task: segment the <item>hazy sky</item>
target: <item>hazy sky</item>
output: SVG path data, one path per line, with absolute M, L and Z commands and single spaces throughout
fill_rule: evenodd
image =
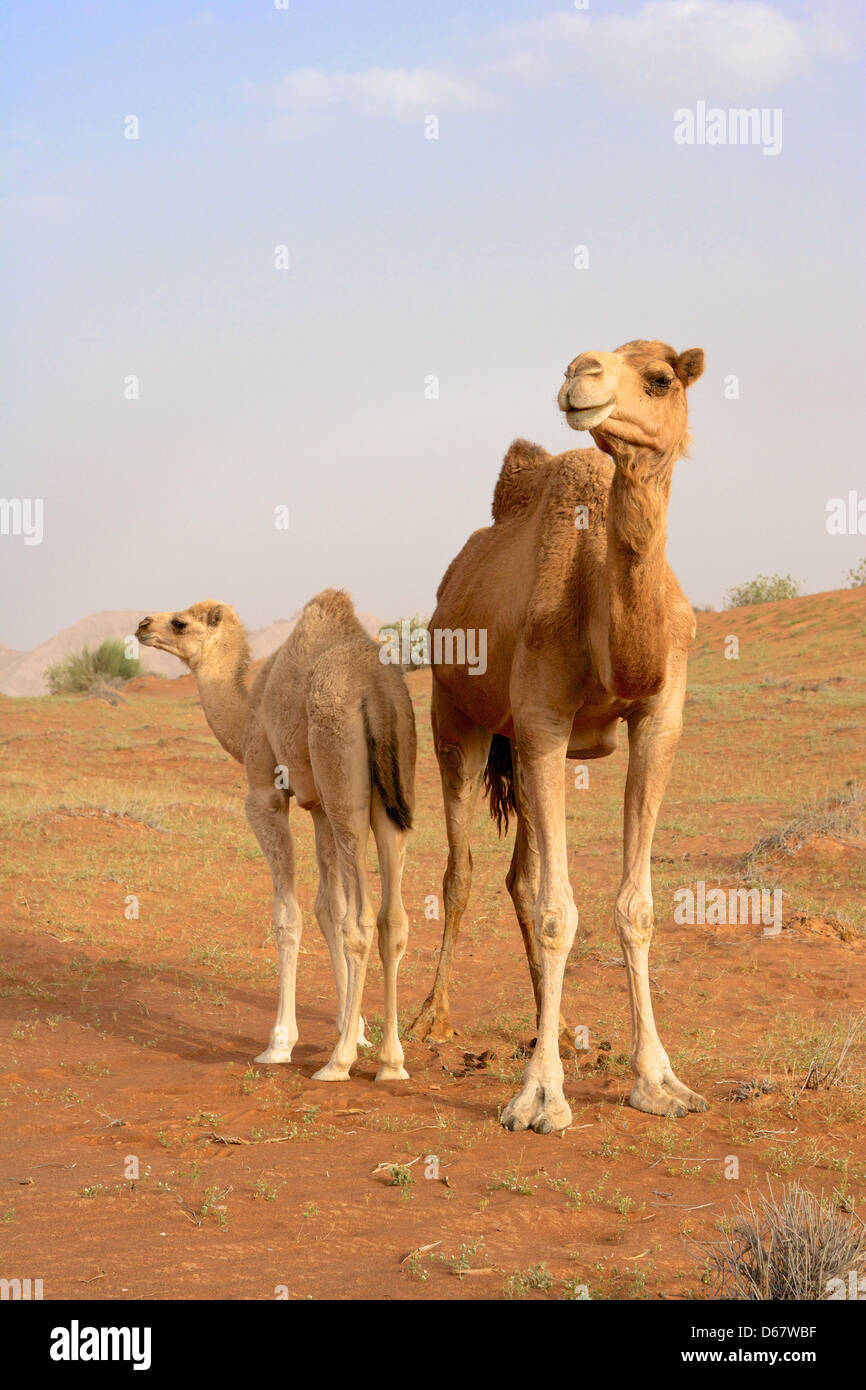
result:
M 384 616 L 431 610 L 440 575 L 472 529 L 486 523 L 501 455 L 517 433 L 557 450 L 592 442 L 568 430 L 555 405 L 564 367 L 579 352 L 645 335 L 707 350 L 707 373 L 691 392 L 693 456 L 677 465 L 667 553 L 692 601 L 719 603 L 726 588 L 759 572 L 790 572 L 812 590 L 834 588 L 866 551 L 866 537 L 827 535 L 826 501 L 866 485 L 863 461 L 862 88 L 858 6 L 674 0 L 647 3 L 475 1 L 294 0 L 209 3 L 10 3 L 5 20 L 5 305 L 3 497 L 45 499 L 43 544 L 0 535 L 1 642 L 28 648 L 93 610 L 176 608 L 208 596 L 233 603 L 253 627 L 289 614 L 325 585 L 347 586 L 359 606 Z M 701 103 L 781 111 L 781 146 L 676 144 L 674 111 Z M 289 507 L 289 530 L 274 528 L 274 507 Z M 588 247 L 588 268 L 575 268 L 575 246 Z M 274 266 L 278 246 L 288 246 L 289 269 Z M 737 377 L 740 399 L 726 399 L 728 377 Z M 424 394 L 428 378 L 438 377 L 438 400 Z M 124 399 L 132 375 L 141 398 Z

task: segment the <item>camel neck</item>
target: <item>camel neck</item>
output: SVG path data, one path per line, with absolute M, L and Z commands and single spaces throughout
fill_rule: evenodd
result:
M 217 671 L 197 670 L 196 676 L 202 707 L 209 726 L 222 747 L 239 762 L 243 762 L 246 727 L 249 713 L 249 695 L 244 682 L 244 671 L 242 665 L 231 671 Z
M 668 634 L 665 599 L 667 578 L 666 527 L 673 458 L 637 449 L 618 459 L 610 491 L 607 516 L 609 613 L 608 643 L 614 691 L 624 698 L 638 698 L 656 693 L 664 682 L 668 653 Z
M 644 450 L 635 449 L 619 456 L 610 491 L 608 514 L 608 534 L 618 552 L 638 558 L 648 558 L 656 551 L 664 552 L 668 506 L 674 458 Z

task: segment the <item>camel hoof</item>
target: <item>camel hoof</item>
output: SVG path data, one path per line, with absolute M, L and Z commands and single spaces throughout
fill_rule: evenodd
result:
M 326 1065 L 313 1074 L 312 1079 L 317 1081 L 328 1082 L 343 1082 L 349 1080 L 349 1067 L 341 1066 L 330 1060 Z
M 421 1041 L 428 1041 L 442 1043 L 450 1041 L 456 1034 L 450 1023 L 450 1018 L 447 1010 L 437 1009 L 426 1001 L 416 1018 L 408 1030 L 410 1035 Z
M 664 1090 L 661 1086 L 651 1088 L 645 1084 L 635 1086 L 632 1090 L 630 1097 L 630 1105 L 641 1112 L 671 1118 L 683 1118 L 688 1112 L 686 1106 Z
M 674 1089 L 674 1094 L 679 1101 L 686 1106 L 687 1111 L 700 1113 L 709 1110 L 710 1107 L 708 1101 L 698 1093 L 692 1091 L 685 1087 Z
M 292 1048 L 277 1047 L 269 1046 L 264 1052 L 255 1057 L 254 1061 L 258 1064 L 274 1064 L 287 1063 L 291 1062 L 292 1056 Z
M 540 1084 L 535 1083 L 527 1087 L 504 1108 L 500 1121 L 503 1127 L 513 1132 L 529 1128 L 541 1135 L 567 1129 L 572 1123 L 572 1112 L 562 1092 L 549 1092 Z
M 401 1081 L 410 1079 L 408 1073 L 402 1065 L 396 1066 L 381 1064 L 374 1079 L 378 1082 L 397 1081 Z
M 646 1113 L 675 1118 L 682 1118 L 690 1112 L 703 1112 L 709 1109 L 708 1102 L 701 1096 L 684 1085 L 672 1074 L 663 1077 L 659 1082 L 642 1078 L 637 1079 L 630 1096 L 630 1106 Z

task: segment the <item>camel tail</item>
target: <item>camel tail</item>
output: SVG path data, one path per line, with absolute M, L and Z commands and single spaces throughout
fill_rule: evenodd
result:
M 502 735 L 494 735 L 492 741 L 484 774 L 484 790 L 489 799 L 491 817 L 496 821 L 500 836 L 508 830 L 510 813 L 517 811 L 514 783 L 514 776 L 511 743 L 509 739 Z
M 387 815 L 398 828 L 404 831 L 411 830 L 413 821 L 416 736 L 412 704 L 401 674 L 396 673 L 391 688 L 367 692 L 362 701 L 362 714 L 369 757 L 371 780 L 381 796 Z

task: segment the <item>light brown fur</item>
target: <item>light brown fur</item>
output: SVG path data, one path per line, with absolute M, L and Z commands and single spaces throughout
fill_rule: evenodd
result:
M 295 1010 L 295 981 L 302 920 L 294 890 L 294 860 L 288 813 L 292 796 L 313 815 L 320 880 L 315 912 L 330 952 L 337 985 L 339 1038 L 329 1063 L 315 1074 L 319 1080 L 345 1080 L 364 1040 L 360 1001 L 375 923 L 385 978 L 385 1023 L 377 1080 L 406 1079 L 397 1028 L 396 976 L 409 931 L 401 894 L 405 844 L 413 810 L 416 745 L 413 709 L 401 671 L 379 661 L 379 647 L 359 624 L 348 594 L 326 589 L 307 604 L 290 636 L 259 670 L 249 690 L 246 682 L 249 654 L 246 634 L 232 607 L 209 600 L 177 612 L 151 615 L 141 620 L 138 640 L 174 654 L 194 672 L 207 721 L 224 749 L 245 766 L 248 784 L 245 813 L 272 871 L 273 918 L 280 963 L 280 1001 L 268 1048 L 255 1061 L 262 1063 L 289 1062 L 298 1034 Z M 367 885 L 366 848 L 371 825 L 378 850 L 382 883 L 382 907 L 375 918 Z
M 538 1010 L 538 1040 L 519 1094 L 502 1113 L 506 1128 L 550 1131 L 570 1124 L 558 1043 L 569 1035 L 560 1014 L 562 978 L 578 920 L 566 864 L 564 769 L 566 757 L 584 761 L 614 752 L 619 721 L 627 722 L 630 752 L 624 811 L 624 867 L 614 915 L 627 967 L 634 1036 L 632 1105 L 651 1113 L 681 1115 L 706 1103 L 676 1078 L 655 1029 L 649 990 L 648 953 L 653 926 L 650 862 L 652 833 L 681 729 L 687 651 L 694 634 L 694 615 L 665 559 L 667 507 L 673 466 L 688 444 L 686 389 L 704 370 L 700 349 L 679 354 L 659 341 L 635 340 L 610 353 L 582 353 L 568 367 L 558 403 L 574 429 L 589 429 L 598 449 L 579 449 L 552 457 L 539 447 L 518 439 L 508 451 L 494 495 L 492 526 L 474 533 L 444 575 L 430 628 L 487 629 L 487 670 L 482 675 L 457 665 L 435 665 L 431 714 L 444 798 L 450 852 L 444 880 L 445 922 L 442 949 L 434 985 L 413 1026 L 414 1033 L 440 1040 L 453 1036 L 447 991 L 454 949 L 471 884 L 469 826 L 485 776 L 495 815 L 516 811 L 517 833 L 508 882 L 524 941 Z

